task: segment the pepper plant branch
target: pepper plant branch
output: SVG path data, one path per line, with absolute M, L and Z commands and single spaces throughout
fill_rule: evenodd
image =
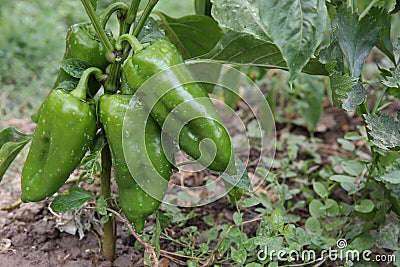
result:
M 134 29 L 133 34 L 134 36 L 138 36 L 138 35 L 143 27 L 147 19 L 156 5 L 159 1 L 160 0 L 150 0 L 146 6 L 141 16 L 140 17 L 136 26 Z
M 125 12 L 128 10 L 128 6 L 125 3 L 121 2 L 115 2 L 108 6 L 104 12 L 102 14 L 100 18 L 101 24 L 103 29 L 104 29 L 109 19 L 114 12 L 118 11 Z
M 101 175 L 101 187 L 100 192 L 103 197 L 108 200 L 108 204 L 110 204 L 109 200 L 111 196 L 111 168 L 112 164 L 111 153 L 108 145 L 105 145 L 102 150 L 101 155 L 102 170 Z M 102 244 L 102 252 L 104 257 L 109 261 L 113 261 L 115 256 L 115 241 L 116 243 L 115 234 L 116 229 L 115 226 L 115 219 L 112 215 L 104 225 L 104 236 Z
M 143 49 L 143 45 L 132 35 L 128 34 L 124 34 L 123 36 L 122 34 L 116 43 L 116 49 L 118 50 L 122 50 L 123 48 L 122 44 L 125 42 L 128 42 L 133 50 L 136 52 Z
M 134 22 L 136 18 L 136 14 L 138 10 L 141 0 L 132 0 L 132 1 L 126 14 L 124 17 L 120 30 L 120 35 L 122 35 L 128 33 L 131 26 Z
M 94 67 L 89 67 L 91 68 L 86 69 L 83 73 L 75 90 L 73 90 L 70 94 L 77 98 L 82 100 L 86 100 L 86 96 L 87 86 L 89 78 L 92 74 L 95 75 L 95 76 L 98 81 L 103 81 L 104 77 L 102 70 L 98 68 Z
M 82 3 L 89 18 L 92 23 L 97 34 L 106 51 L 106 57 L 109 62 L 112 63 L 115 61 L 114 49 L 113 46 L 107 36 L 98 17 L 97 16 L 95 11 L 90 1 L 91 0 L 81 0 Z

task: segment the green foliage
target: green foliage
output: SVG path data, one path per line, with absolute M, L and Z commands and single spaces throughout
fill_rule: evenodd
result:
M 47 92 L 52 88 L 65 47 L 65 43 L 64 39 L 69 25 L 87 19 L 79 1 L 24 1 L 7 1 L 2 3 L 0 11 L 0 27 L 2 30 L 0 37 L 0 81 L 2 84 L 2 90 L 8 92 L 7 106 L 5 111 L 0 111 L 8 113 L 18 109 L 23 105 L 29 105 L 34 108 L 38 107 Z M 74 12 L 66 12 L 70 10 L 74 10 Z

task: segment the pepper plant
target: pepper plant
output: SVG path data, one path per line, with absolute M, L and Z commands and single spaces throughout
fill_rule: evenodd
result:
M 311 219 L 306 222 L 306 229 L 320 224 L 321 218 L 330 217 L 325 212 L 333 209 L 335 214 L 361 213 L 372 218 L 374 212 L 384 214 L 361 230 L 360 234 L 384 224 L 385 216 L 391 213 L 400 216 L 399 192 L 400 144 L 399 115 L 395 118 L 382 112 L 391 104 L 386 100 L 399 99 L 400 74 L 399 66 L 400 39 L 391 28 L 394 17 L 400 9 L 400 2 L 393 0 L 379 1 L 333 0 L 285 1 L 269 0 L 194 0 L 196 14 L 178 18 L 153 10 L 159 0 L 149 0 L 143 11 L 138 12 L 141 1 L 137 0 L 127 3 L 116 1 L 96 14 L 97 1 L 81 0 L 90 21 L 72 25 L 67 34 L 65 54 L 53 88 L 40 108 L 31 118 L 38 125 L 33 136 L 21 133 L 14 128 L 7 128 L 0 132 L 0 178 L 24 145 L 33 140 L 22 174 L 21 201 L 41 201 L 56 193 L 76 168 L 82 165 L 86 166 L 79 179 L 91 182 L 97 173 L 101 173 L 101 189 L 98 197 L 78 187 L 71 187 L 67 193 L 58 195 L 50 206 L 55 211 L 62 212 L 78 208 L 87 201 L 96 198 L 98 213 L 103 215 L 104 235 L 102 251 L 106 260 L 113 260 L 115 251 L 115 215 L 127 221 L 133 234 L 153 254 L 153 260 L 157 265 L 157 250 L 142 241 L 136 232 L 142 232 L 146 218 L 157 210 L 167 188 L 168 180 L 174 170 L 169 155 L 179 148 L 211 170 L 234 176 L 238 170 L 229 135 L 207 93 L 214 89 L 199 83 L 184 83 L 195 78 L 185 63 L 189 60 L 215 62 L 249 68 L 279 69 L 289 72 L 289 86 L 302 85 L 304 74 L 324 76 L 330 81 L 329 92 L 333 105 L 349 112 L 356 112 L 363 121 L 366 133 L 351 133 L 345 137 L 351 140 L 366 140 L 372 157 L 370 162 L 352 162 L 343 165 L 350 175 L 329 175 L 325 183 L 313 181 L 313 190 L 324 201 L 316 200 L 310 202 Z M 354 211 L 339 211 L 328 196 L 336 186 L 341 186 L 351 195 L 359 192 L 372 197 L 359 199 Z M 380 51 L 389 63 L 379 67 L 380 81 L 365 80 L 362 74 L 364 62 L 373 49 Z M 224 180 L 232 204 L 237 204 L 245 190 L 249 190 L 246 174 L 241 176 L 242 181 L 233 184 L 228 178 Z M 173 71 L 160 83 L 172 91 L 160 88 L 144 91 L 140 87 L 158 74 L 169 69 Z M 111 196 L 111 169 L 113 165 L 118 188 L 119 204 L 126 219 L 112 209 L 115 205 Z M 108 28 L 108 20 L 114 13 L 117 17 L 120 31 L 112 33 Z M 381 89 L 376 99 L 367 91 L 372 83 L 378 83 Z M 162 146 L 162 133 L 171 137 L 170 148 Z M 165 127 L 164 123 L 171 118 L 181 127 Z M 139 185 L 138 180 L 150 181 L 151 195 L 146 188 L 146 182 Z M 376 197 L 375 188 L 381 188 L 385 193 Z M 311 128 L 315 128 L 315 119 L 310 119 Z M 126 120 L 128 110 L 135 115 Z M 238 257 L 241 264 L 245 264 L 245 257 Z M 312 91 L 308 90 L 306 95 L 313 99 Z M 373 201 L 379 201 L 385 204 L 375 206 Z M 174 87 L 176 80 L 184 85 Z M 178 112 L 173 110 L 182 105 Z M 131 156 L 128 163 L 126 155 Z M 202 140 L 211 140 L 212 144 Z M 358 238 L 353 234 L 349 238 Z

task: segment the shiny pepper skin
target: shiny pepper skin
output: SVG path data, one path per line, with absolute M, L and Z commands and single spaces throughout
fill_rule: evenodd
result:
M 174 46 L 167 40 L 162 39 L 154 42 L 146 48 L 137 52 L 130 58 L 126 62 L 123 68 L 127 82 L 133 93 L 135 92 L 144 104 L 149 108 L 155 103 L 154 99 L 159 100 L 151 110 L 151 115 L 163 129 L 167 133 L 176 140 L 179 136 L 179 146 L 189 155 L 195 159 L 199 159 L 200 163 L 215 171 L 225 171 L 228 167 L 233 157 L 232 147 L 229 135 L 222 123 L 219 115 L 204 89 L 197 83 L 193 83 L 185 84 L 187 80 L 195 81 L 195 78 L 186 65 L 182 65 L 178 70 L 174 70 L 174 73 L 169 75 L 168 79 L 160 83 L 166 88 L 171 90 L 167 94 L 162 95 L 164 91 L 159 88 L 147 88 L 143 91 L 137 89 L 147 80 L 158 72 L 168 69 L 169 67 L 184 63 L 182 56 Z M 177 124 L 184 127 L 178 131 L 176 127 L 170 129 L 163 126 L 168 116 L 172 116 L 174 122 L 182 122 Z M 200 144 L 205 138 L 210 140 L 215 144 L 210 144 L 211 142 Z M 174 112 L 173 110 L 180 105 L 184 109 Z M 183 84 L 173 89 L 172 88 L 177 84 Z M 176 132 L 180 132 L 178 137 Z
M 52 90 L 44 102 L 37 126 L 34 133 L 29 153 L 22 171 L 21 190 L 22 188 L 21 200 L 25 202 L 42 200 L 54 194 L 65 182 L 80 162 L 94 139 L 96 132 L 96 115 L 94 105 L 85 102 L 75 97 L 74 95 L 63 90 Z
M 129 106 L 132 96 L 126 95 L 102 95 L 99 101 L 100 120 L 104 128 L 106 135 L 112 154 L 116 180 L 118 187 L 120 202 L 123 211 L 128 220 L 133 224 L 137 232 L 142 232 L 146 218 L 157 210 L 160 204 L 158 199 L 162 199 L 167 187 L 157 183 L 157 177 L 152 177 L 156 172 L 164 179 L 168 181 L 172 173 L 173 168 L 167 159 L 162 148 L 161 141 L 161 129 L 148 113 L 140 101 L 135 100 L 134 111 L 136 116 L 131 116 L 124 122 L 127 124 L 123 130 L 124 116 Z M 152 184 L 152 195 L 156 194 L 157 200 L 148 194 L 137 184 L 132 175 L 136 178 L 144 179 Z M 140 135 L 145 127 L 145 137 Z M 123 147 L 123 131 L 126 135 Z M 129 158 L 125 159 L 124 154 L 124 149 Z M 131 163 L 129 170 L 126 160 Z M 152 162 L 146 160 L 146 154 Z M 144 121 L 148 118 L 147 122 Z
M 84 60 L 93 66 L 101 69 L 104 71 L 109 64 L 106 58 L 106 52 L 98 37 L 97 36 L 91 23 L 79 23 L 71 26 L 68 31 L 66 39 L 66 48 L 63 60 L 73 58 Z M 68 81 L 76 81 L 77 79 L 70 76 L 61 68 L 53 88 L 62 87 L 62 83 Z M 89 87 L 88 93 L 90 96 L 94 96 L 102 85 L 92 77 L 89 81 L 88 87 Z M 110 39 L 112 39 L 111 33 L 109 33 Z

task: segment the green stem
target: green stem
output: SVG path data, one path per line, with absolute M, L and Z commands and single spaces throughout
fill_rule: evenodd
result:
M 109 201 L 111 196 L 111 170 L 112 162 L 110 150 L 107 143 L 102 150 L 102 154 L 101 161 L 102 165 L 101 182 L 101 187 L 100 192 L 103 197 Z M 104 235 L 102 243 L 102 252 L 105 259 L 109 261 L 113 261 L 115 257 L 115 247 L 116 241 L 115 235 L 116 231 L 115 222 L 115 216 L 110 216 L 109 220 L 104 225 Z
M 100 18 L 102 27 L 104 29 L 108 21 L 112 14 L 118 11 L 126 12 L 128 10 L 128 6 L 125 3 L 121 2 L 117 2 L 110 4 L 102 14 Z
M 370 10 L 379 0 L 372 0 L 368 6 L 366 8 L 361 14 L 362 15 L 360 15 L 358 20 L 360 21 L 363 17 L 367 15 L 367 14 Z
M 128 33 L 131 26 L 134 22 L 136 18 L 136 14 L 138 10 L 141 0 L 132 0 L 132 1 L 127 12 L 120 29 L 120 35 L 122 35 Z
M 141 16 L 140 17 L 138 22 L 135 28 L 134 29 L 133 34 L 136 38 L 137 37 L 144 25 L 147 19 L 158 2 L 160 0 L 150 0 L 146 6 Z
M 371 113 L 371 114 L 375 115 L 379 107 L 382 102 L 387 90 L 389 89 L 387 88 L 385 88 L 382 93 L 379 97 L 375 104 Z
M 103 81 L 104 77 L 102 70 L 98 68 L 94 67 L 90 67 L 84 71 L 81 77 L 77 86 L 70 94 L 75 97 L 81 100 L 86 100 L 87 87 L 88 81 L 91 75 L 94 74 L 96 78 L 99 81 Z
M 114 49 L 113 46 L 107 36 L 98 17 L 97 16 L 95 11 L 92 5 L 89 0 L 81 0 L 82 3 L 93 25 L 98 36 L 106 51 L 106 57 L 109 62 L 112 63 L 115 61 Z
M 121 51 L 123 48 L 122 44 L 126 41 L 127 42 L 129 43 L 132 49 L 136 52 L 143 49 L 143 45 L 137 40 L 135 36 L 128 34 L 123 34 L 125 35 L 121 35 L 116 43 L 116 49 Z
M 104 86 L 106 92 L 111 93 L 116 92 L 119 86 L 119 82 L 120 76 L 121 64 L 118 62 L 114 62 L 116 63 L 111 64 L 109 74 Z

